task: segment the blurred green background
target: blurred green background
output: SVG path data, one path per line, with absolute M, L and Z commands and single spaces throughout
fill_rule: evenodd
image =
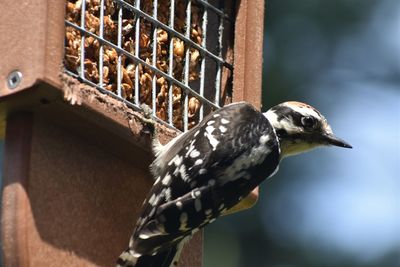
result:
M 297 100 L 309 103 L 324 113 L 336 133 L 355 147 L 352 151 L 338 148 L 319 149 L 310 153 L 286 159 L 282 163 L 278 174 L 261 185 L 261 196 L 255 208 L 218 220 L 205 229 L 205 267 L 396 267 L 400 265 L 400 0 L 333 0 L 329 1 L 305 0 L 266 0 L 264 52 L 263 109 L 287 100 Z

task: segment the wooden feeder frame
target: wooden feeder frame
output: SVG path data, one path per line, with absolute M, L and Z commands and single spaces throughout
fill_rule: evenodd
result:
M 23 0 L 19 1 L 5 0 L 2 4 L 2 23 L 0 27 L 2 59 L 0 65 L 0 135 L 5 142 L 3 170 L 1 242 L 3 250 L 3 266 L 112 266 L 120 252 L 126 248 L 138 210 L 152 183 L 148 168 L 152 158 L 149 135 L 141 129 L 140 112 L 132 110 L 123 103 L 63 74 L 65 1 Z M 259 108 L 261 103 L 261 96 L 264 0 L 243 0 L 238 2 L 235 23 L 234 45 L 233 102 L 246 100 Z M 180 266 L 202 266 L 202 234 L 198 233 L 185 249 Z M 160 140 L 165 143 L 176 135 L 177 131 L 159 124 Z

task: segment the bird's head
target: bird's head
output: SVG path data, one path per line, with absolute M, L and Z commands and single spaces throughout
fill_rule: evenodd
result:
M 267 118 L 274 128 L 279 138 L 282 158 L 288 156 L 299 154 L 320 146 L 327 146 L 331 145 L 346 148 L 352 148 L 352 146 L 334 135 L 330 126 L 325 118 L 319 111 L 307 104 L 299 102 L 289 101 L 291 102 L 285 102 L 271 108 L 264 114 Z

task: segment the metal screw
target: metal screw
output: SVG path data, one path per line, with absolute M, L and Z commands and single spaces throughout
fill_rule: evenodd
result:
M 20 71 L 16 70 L 12 72 L 8 75 L 7 82 L 7 84 L 9 88 L 10 89 L 14 89 L 21 83 L 22 79 L 22 73 Z

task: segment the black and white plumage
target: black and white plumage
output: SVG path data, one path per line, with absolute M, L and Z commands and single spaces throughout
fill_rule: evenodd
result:
M 286 155 L 295 154 L 319 145 L 331 144 L 346 147 L 351 147 L 333 136 L 329 126 L 321 114 L 310 106 L 297 102 L 287 102 L 277 106 L 265 113 L 259 112 L 248 103 L 240 102 L 226 106 L 205 117 L 203 121 L 189 131 L 177 137 L 165 146 L 161 146 L 156 138 L 153 145 L 156 158 L 151 167 L 152 172 L 156 180 L 143 205 L 142 210 L 127 250 L 123 252 L 117 262 L 118 266 L 151 267 L 163 267 L 176 266 L 183 243 L 194 233 L 217 218 L 242 200 L 258 185 L 277 171 L 280 160 Z M 325 135 L 314 142 L 310 135 L 316 136 Z M 304 142 L 300 141 L 305 133 Z

